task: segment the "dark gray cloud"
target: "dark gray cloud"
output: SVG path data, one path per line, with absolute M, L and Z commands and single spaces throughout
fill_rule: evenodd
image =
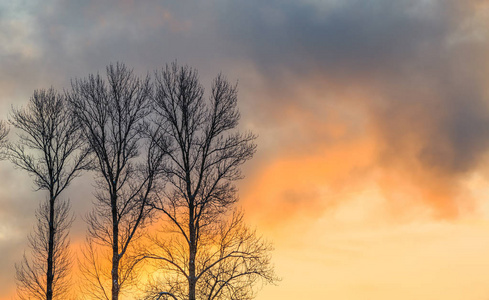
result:
M 489 112 L 486 107 L 485 88 L 486 55 L 489 45 L 482 39 L 471 39 L 470 31 L 482 28 L 467 28 L 467 24 L 474 23 L 476 11 L 466 7 L 471 4 L 454 1 L 391 1 L 387 0 L 365 1 L 348 0 L 327 2 L 269 1 L 263 3 L 258 1 L 226 2 L 226 12 L 220 15 L 221 31 L 229 41 L 230 48 L 237 59 L 245 57 L 262 73 L 272 88 L 285 93 L 276 98 L 288 101 L 305 110 L 304 100 L 283 96 L 298 85 L 315 87 L 310 78 L 317 78 L 325 82 L 322 88 L 346 91 L 350 89 L 367 87 L 362 105 L 366 106 L 371 120 L 383 137 L 387 153 L 402 159 L 404 139 L 410 136 L 416 136 L 416 142 L 421 143 L 417 153 L 420 162 L 428 168 L 432 167 L 442 172 L 456 173 L 469 171 L 476 165 L 489 146 Z M 342 99 L 325 99 L 321 101 L 346 101 Z M 315 111 L 316 114 L 326 114 L 326 111 Z
M 141 73 L 150 72 L 175 59 L 201 68 L 205 78 L 207 69 L 211 75 L 221 71 L 216 63 L 223 52 L 213 47 L 215 39 L 214 33 L 209 27 L 210 1 L 207 5 L 196 3 L 181 3 L 174 1 L 146 1 L 142 2 L 128 1 L 74 1 L 50 0 L 45 2 L 35 1 L 25 1 L 24 5 L 5 4 L 2 10 L 6 16 L 2 21 L 1 40 L 12 42 L 11 46 L 0 46 L 0 62 L 2 85 L 9 86 L 11 91 L 0 92 L 1 102 L 12 102 L 10 98 L 26 99 L 33 89 L 53 85 L 60 89 L 68 86 L 71 78 L 84 76 L 99 71 L 103 72 L 106 65 L 112 62 L 123 61 Z
M 370 75 L 379 75 L 385 72 L 397 71 L 409 59 L 438 55 L 428 50 L 439 47 L 445 42 L 446 35 L 450 33 L 456 25 L 452 21 L 450 3 L 438 1 L 435 8 L 421 7 L 423 1 L 389 1 L 385 0 L 369 1 L 346 0 L 328 4 L 319 2 L 315 4 L 296 1 L 268 1 L 264 3 L 257 1 L 230 1 L 226 3 L 226 12 L 219 16 L 223 25 L 218 27 L 234 45 L 233 51 L 250 57 L 263 70 L 286 70 L 299 73 L 315 71 L 326 72 L 338 76 L 355 74 Z

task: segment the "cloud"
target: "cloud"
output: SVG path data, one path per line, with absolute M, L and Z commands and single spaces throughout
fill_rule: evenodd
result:
M 287 145 L 302 149 L 304 161 L 309 156 L 308 149 L 322 147 L 329 133 L 312 134 L 326 124 L 329 115 L 352 108 L 352 117 L 343 119 L 338 126 L 348 128 L 343 135 L 362 139 L 361 134 L 375 138 L 377 151 L 372 160 L 378 178 L 376 183 L 385 190 L 384 195 L 399 205 L 401 211 L 410 201 L 399 201 L 398 193 L 407 193 L 404 197 L 415 203 L 421 202 L 431 208 L 434 216 L 453 218 L 471 208 L 472 199 L 464 193 L 463 178 L 481 169 L 489 146 L 489 115 L 486 84 L 489 48 L 487 42 L 487 8 L 479 1 L 460 2 L 456 1 L 350 1 L 309 2 L 283 1 L 255 2 L 226 2 L 219 29 L 227 38 L 230 51 L 237 61 L 252 64 L 260 79 L 266 81 L 257 88 L 268 100 L 266 117 L 257 120 L 257 127 L 275 126 L 275 131 L 262 139 L 278 139 L 288 134 Z M 310 115 L 314 119 L 324 118 L 317 124 L 301 120 L 306 128 L 299 132 L 290 130 L 290 122 L 298 121 L 288 117 L 288 112 L 291 108 L 301 114 Z M 289 152 L 289 147 L 274 150 L 279 155 Z M 339 111 L 337 103 L 342 103 L 343 109 Z M 336 141 L 341 148 L 342 139 Z M 265 100 L 258 98 L 255 104 Z M 331 185 L 326 179 L 324 186 Z
M 325 70 L 336 76 L 359 74 L 371 76 L 404 64 L 406 58 L 412 58 L 422 54 L 423 46 L 427 44 L 436 45 L 442 43 L 446 34 L 452 30 L 451 12 L 447 7 L 453 7 L 454 4 L 438 1 L 436 6 L 429 9 L 420 7 L 424 1 L 391 1 L 381 0 L 367 1 L 340 1 L 333 5 L 292 1 L 269 1 L 265 3 L 253 1 L 241 2 L 226 2 L 226 12 L 220 15 L 222 23 L 229 26 L 220 26 L 221 31 L 231 40 L 237 53 L 251 57 L 263 69 L 286 70 L 299 74 Z
M 250 176 L 260 177 L 278 161 L 294 156 L 297 163 L 319 153 L 349 148 L 351 143 L 368 140 L 376 145 L 370 151 L 369 173 L 377 175 L 375 183 L 385 188 L 385 196 L 396 202 L 398 191 L 406 190 L 436 210 L 447 211 L 438 215 L 456 216 L 460 207 L 463 177 L 479 169 L 489 144 L 485 80 L 487 72 L 487 32 L 484 28 L 487 9 L 480 1 L 374 1 L 251 1 L 241 2 L 217 0 L 203 4 L 120 1 L 75 3 L 67 1 L 53 0 L 44 5 L 34 0 L 23 6 L 6 5 L 2 37 L 13 37 L 11 44 L 0 48 L 1 61 L 0 104 L 6 111 L 12 102 L 25 103 L 33 89 L 52 86 L 68 88 L 70 79 L 103 70 L 108 63 L 122 60 L 143 74 L 175 59 L 199 68 L 205 83 L 221 69 L 231 78 L 240 78 L 240 95 L 244 126 L 260 133 L 260 151 L 248 168 Z M 293 191 L 271 191 L 286 203 L 300 203 L 301 189 Z M 335 177 L 319 177 L 315 185 L 334 186 Z M 337 178 L 354 178 L 359 166 L 348 164 L 350 170 Z M 323 156 L 317 165 L 329 172 L 328 156 Z M 318 197 L 316 192 L 303 200 L 305 208 Z M 363 155 L 360 147 L 350 154 L 352 158 Z

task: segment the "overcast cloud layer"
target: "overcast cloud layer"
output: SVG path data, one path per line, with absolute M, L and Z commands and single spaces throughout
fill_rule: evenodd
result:
M 122 61 L 140 74 L 146 74 L 174 60 L 197 68 L 206 85 L 220 70 L 232 81 L 239 80 L 242 127 L 259 133 L 259 153 L 246 168 L 247 179 L 241 190 L 250 214 L 269 219 L 279 211 L 310 216 L 343 202 L 342 192 L 372 184 L 379 188 L 393 212 L 404 211 L 411 205 L 423 208 L 430 217 L 453 218 L 476 209 L 473 199 L 465 193 L 467 178 L 474 173 L 485 173 L 489 143 L 489 118 L 487 81 L 489 56 L 488 33 L 489 7 L 484 1 L 426 0 L 260 1 L 256 0 L 240 1 L 212 0 L 208 1 L 17 1 L 0 0 L 0 116 L 5 118 L 11 105 L 23 105 L 35 89 L 53 86 L 58 89 L 70 88 L 70 79 L 101 71 L 111 62 Z M 0 171 L 1 184 L 0 211 L 0 269 L 9 271 L 0 273 L 0 299 L 9 296 L 13 283 L 13 262 L 20 260 L 40 193 L 33 193 L 31 181 L 2 161 Z M 72 187 L 73 208 L 84 213 L 91 205 L 91 195 L 81 192 L 90 187 L 88 178 Z M 74 230 L 75 236 L 82 236 L 85 227 L 79 217 Z

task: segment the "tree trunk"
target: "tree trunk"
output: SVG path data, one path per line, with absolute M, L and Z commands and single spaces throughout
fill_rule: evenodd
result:
M 191 203 L 189 211 L 190 212 L 189 217 L 189 235 L 190 239 L 189 248 L 189 279 L 188 277 L 189 285 L 189 290 L 188 292 L 189 300 L 196 300 L 196 276 L 195 261 L 197 249 L 196 244 L 196 229 L 194 223 L 194 208 Z
M 195 252 L 190 250 L 189 274 L 189 300 L 195 300 L 196 298 L 196 285 L 195 266 Z
M 54 217 L 55 212 L 54 207 L 55 201 L 53 193 L 51 191 L 50 195 L 49 206 L 49 226 L 48 249 L 47 263 L 46 280 L 46 300 L 53 300 L 53 291 L 54 271 L 53 273 L 54 265 L 54 258 L 53 260 L 54 252 L 54 240 L 55 236 Z
M 118 300 L 119 292 L 120 288 L 119 285 L 119 275 L 118 271 L 120 258 L 118 248 L 118 225 L 117 202 L 117 196 L 112 195 L 111 198 L 112 214 L 113 228 L 112 259 L 112 268 L 111 272 L 112 282 L 112 287 L 111 291 L 112 295 L 112 300 Z

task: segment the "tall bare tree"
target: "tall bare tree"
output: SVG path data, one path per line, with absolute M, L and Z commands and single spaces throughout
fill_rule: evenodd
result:
M 152 91 L 148 76 L 142 80 L 124 65 L 119 64 L 107 66 L 107 81 L 99 75 L 91 75 L 87 78 L 73 81 L 72 90 L 68 96 L 74 115 L 81 126 L 85 138 L 94 157 L 98 189 L 96 194 L 95 207 L 87 218 L 89 228 L 85 256 L 87 260 L 82 268 L 84 275 L 88 280 L 85 291 L 95 298 L 117 300 L 123 288 L 132 278 L 134 267 L 130 260 L 131 244 L 138 236 L 138 232 L 149 220 L 151 209 L 149 205 L 163 158 L 163 152 L 156 146 L 157 138 L 148 138 L 144 136 L 145 119 L 150 113 L 150 99 Z M 101 261 L 103 257 L 100 248 L 110 249 L 110 262 L 105 266 Z
M 199 82 L 197 71 L 187 66 L 180 67 L 174 63 L 156 74 L 156 89 L 153 103 L 156 114 L 155 122 L 162 137 L 160 147 L 168 157 L 165 170 L 168 182 L 167 188 L 160 194 L 160 200 L 155 208 L 161 212 L 169 223 L 166 240 L 154 240 L 156 245 L 153 253 L 144 253 L 145 257 L 160 262 L 165 284 L 156 287 L 154 296 L 193 300 L 197 299 L 246 299 L 245 294 L 250 295 L 251 290 L 244 291 L 257 277 L 273 283 L 275 279 L 268 257 L 270 246 L 242 225 L 242 219 L 239 214 L 232 217 L 230 222 L 225 221 L 237 200 L 237 192 L 233 182 L 241 178 L 240 166 L 252 157 L 256 147 L 254 143 L 255 137 L 252 133 L 243 134 L 235 131 L 240 117 L 237 107 L 237 86 L 230 84 L 221 74 L 214 80 L 209 99 L 204 99 L 204 89 Z M 247 277 L 252 280 L 246 284 L 239 280 Z M 260 267 L 255 267 L 256 263 L 261 263 Z M 238 289 L 242 292 L 231 292 Z
M 18 295 L 22 299 L 64 299 L 66 290 L 66 279 L 70 265 L 68 232 L 72 221 L 69 212 L 69 201 L 60 199 L 60 195 L 81 172 L 89 167 L 87 156 L 88 152 L 83 150 L 83 140 L 79 131 L 79 127 L 70 115 L 64 97 L 51 88 L 47 90 L 36 90 L 25 108 L 12 110 L 9 121 L 18 131 L 18 141 L 7 145 L 7 154 L 9 159 L 19 168 L 26 171 L 34 178 L 34 182 L 37 189 L 47 191 L 48 195 L 46 201 L 42 203 L 36 213 L 38 224 L 34 232 L 29 238 L 30 246 L 33 253 L 32 260 L 24 256 L 24 260 L 17 268 Z

